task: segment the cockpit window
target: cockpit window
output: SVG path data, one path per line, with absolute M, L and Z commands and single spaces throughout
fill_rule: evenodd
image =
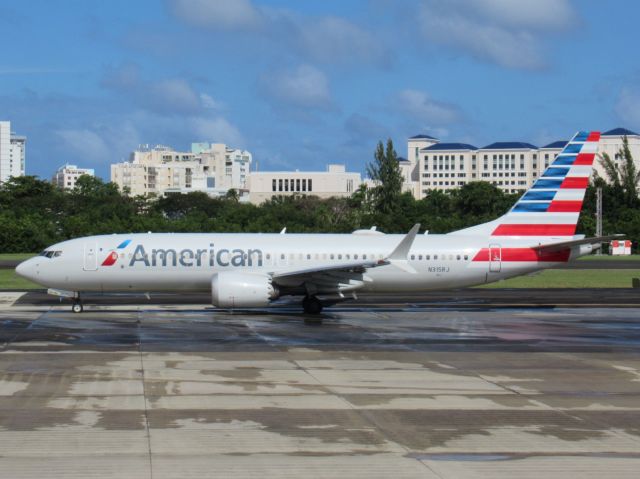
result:
M 39 252 L 39 256 L 43 256 L 49 258 L 57 257 L 61 256 L 62 252 L 62 251 L 45 250 L 40 253 Z

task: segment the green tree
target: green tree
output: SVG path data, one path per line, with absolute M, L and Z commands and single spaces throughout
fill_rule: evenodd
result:
M 391 213 L 397 210 L 402 188 L 403 180 L 398 161 L 398 157 L 393 146 L 392 140 L 388 139 L 386 145 L 386 151 L 382 142 L 378 142 L 374 156 L 374 162 L 367 164 L 367 172 L 370 178 L 378 183 L 373 190 L 375 205 L 377 210 L 383 213 Z
M 640 201 L 638 197 L 638 188 L 640 184 L 640 173 L 635 164 L 628 145 L 628 140 L 625 134 L 622 146 L 618 153 L 620 160 L 620 164 L 614 160 L 606 153 L 602 153 L 601 157 L 599 160 L 605 171 L 613 188 L 619 191 L 624 204 L 629 207 L 636 207 L 640 206 Z

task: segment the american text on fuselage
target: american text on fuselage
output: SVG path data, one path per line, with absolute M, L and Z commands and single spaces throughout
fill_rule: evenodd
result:
M 241 267 L 263 266 L 263 252 L 259 249 L 245 249 L 237 248 L 233 249 L 223 248 L 216 250 L 211 242 L 208 248 L 196 249 L 186 248 L 179 250 L 171 248 L 152 248 L 149 255 L 142 244 L 137 245 L 129 262 L 130 268 L 137 265 L 150 266 L 175 266 L 179 265 L 185 267 L 217 266 L 226 267 L 230 266 Z

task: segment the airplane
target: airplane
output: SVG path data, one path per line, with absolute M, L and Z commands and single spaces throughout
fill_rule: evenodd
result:
M 417 234 L 421 225 L 417 224 L 405 235 L 385 234 L 374 230 L 358 230 L 350 234 L 301 234 L 223 233 L 146 233 L 91 236 L 60 242 L 18 265 L 16 271 L 18 275 L 48 288 L 50 294 L 71 298 L 73 313 L 83 312 L 82 294 L 92 292 L 111 293 L 134 292 L 209 292 L 213 306 L 225 309 L 264 308 L 283 296 L 301 297 L 304 313 L 319 314 L 331 295 L 341 298 L 361 292 L 418 292 L 466 287 L 493 282 L 561 265 L 592 252 L 603 242 L 622 235 L 587 238 L 575 232 L 600 136 L 598 132 L 581 132 L 572 138 L 554 161 L 506 214 L 492 221 L 446 234 Z

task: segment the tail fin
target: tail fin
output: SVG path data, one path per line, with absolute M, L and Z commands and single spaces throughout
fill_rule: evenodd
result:
M 574 136 L 543 174 L 506 214 L 494 221 L 458 231 L 450 234 L 474 234 L 498 237 L 527 237 L 566 238 L 574 235 L 597 149 L 600 136 L 599 132 L 581 132 Z

